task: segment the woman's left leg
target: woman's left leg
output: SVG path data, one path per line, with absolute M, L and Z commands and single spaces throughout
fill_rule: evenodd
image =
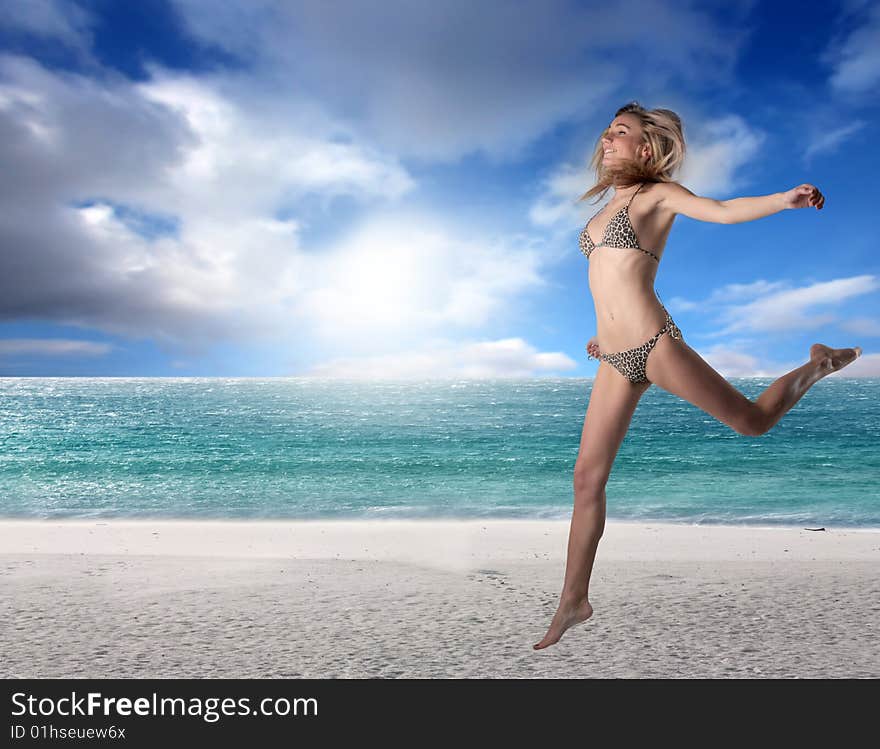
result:
M 739 391 L 683 341 L 662 335 L 647 360 L 646 375 L 652 383 L 700 408 L 740 434 L 748 436 L 758 436 L 767 432 L 795 405 L 817 381 L 852 362 L 861 354 L 861 347 L 833 349 L 818 343 L 810 347 L 810 361 L 777 379 L 753 401 Z

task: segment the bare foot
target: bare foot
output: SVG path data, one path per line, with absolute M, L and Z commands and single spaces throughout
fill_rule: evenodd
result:
M 861 347 L 834 349 L 819 343 L 815 343 L 810 348 L 810 360 L 819 362 L 821 371 L 823 376 L 839 370 L 849 364 L 861 355 L 862 351 Z
M 578 603 L 567 604 L 561 603 L 551 622 L 549 629 L 542 640 L 533 646 L 536 651 L 557 643 L 567 629 L 577 623 L 585 621 L 593 615 L 593 609 L 588 600 L 584 599 Z

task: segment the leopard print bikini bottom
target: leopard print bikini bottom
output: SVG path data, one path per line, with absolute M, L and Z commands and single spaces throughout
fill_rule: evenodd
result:
M 666 308 L 663 306 L 666 317 L 664 326 L 646 342 L 636 347 L 619 352 L 606 354 L 601 352 L 600 358 L 613 366 L 633 384 L 649 382 L 646 373 L 646 366 L 649 355 L 661 335 L 668 332 L 670 336 L 676 339 L 683 340 L 682 332 L 673 320 Z M 588 353 L 588 358 L 592 358 Z

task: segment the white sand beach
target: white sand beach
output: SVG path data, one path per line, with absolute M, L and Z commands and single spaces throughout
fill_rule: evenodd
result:
M 704 526 L 609 521 L 599 549 L 590 590 L 595 616 L 569 630 L 556 646 L 533 652 L 555 610 L 563 577 L 568 521 L 102 521 L 32 521 L 0 520 L 0 597 L 6 625 L 0 631 L 0 672 L 4 678 L 183 678 L 343 678 L 798 677 L 880 677 L 880 531 Z

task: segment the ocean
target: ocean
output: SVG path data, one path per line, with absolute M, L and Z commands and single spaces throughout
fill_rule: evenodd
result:
M 7 518 L 369 519 L 488 518 L 569 519 L 572 505 L 572 476 L 592 380 L 571 378 L 368 382 L 291 378 L 0 378 L 0 516 Z M 642 397 L 607 484 L 607 518 L 625 520 L 822 527 L 880 528 L 880 379 L 832 377 L 818 382 L 770 432 L 759 437 L 742 437 L 697 408 L 654 386 Z M 731 378 L 731 383 L 753 400 L 773 378 Z

